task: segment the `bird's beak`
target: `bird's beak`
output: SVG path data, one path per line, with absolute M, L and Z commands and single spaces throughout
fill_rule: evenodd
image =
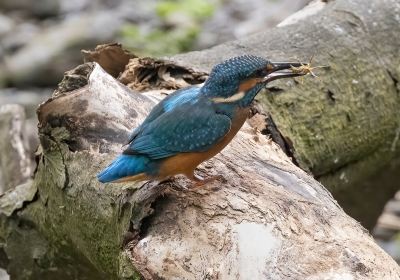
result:
M 264 78 L 263 82 L 268 83 L 274 80 L 285 78 L 288 78 L 302 76 L 306 74 L 304 73 L 295 73 L 293 72 L 293 68 L 299 67 L 303 65 L 306 65 L 306 63 L 294 62 L 273 62 L 269 64 L 268 63 L 267 69 L 268 75 Z

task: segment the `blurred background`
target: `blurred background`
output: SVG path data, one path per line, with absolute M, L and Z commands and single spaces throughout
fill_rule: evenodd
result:
M 285 18 L 307 5 L 310 0 L 132 0 L 0 0 L 0 105 L 16 103 L 24 106 L 27 119 L 27 136 L 33 153 L 38 143 L 36 135 L 36 118 L 35 111 L 38 104 L 48 98 L 64 73 L 82 62 L 80 49 L 92 49 L 98 44 L 113 42 L 121 42 L 124 47 L 141 56 L 155 56 L 159 57 L 194 50 L 208 48 L 223 42 L 240 38 L 275 26 Z M 399 262 L 400 258 L 400 193 L 388 204 L 374 231 L 379 244 Z
M 0 0 L 0 104 L 18 103 L 25 107 L 28 120 L 28 136 L 32 147 L 36 146 L 35 113 L 37 105 L 49 97 L 53 89 L 62 78 L 64 72 L 82 63 L 80 49 L 93 49 L 98 44 L 110 42 L 121 42 L 124 47 L 141 56 L 164 56 L 194 50 L 204 49 L 220 43 L 242 37 L 274 26 L 288 16 L 306 5 L 308 0 L 160 0 L 38 0 L 33 2 L 29 0 Z

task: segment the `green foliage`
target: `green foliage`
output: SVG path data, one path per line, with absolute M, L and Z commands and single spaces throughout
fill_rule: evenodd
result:
M 137 54 L 145 56 L 147 55 L 154 56 L 168 55 L 190 50 L 199 32 L 199 28 L 194 26 L 192 27 L 175 29 L 170 31 L 166 31 L 159 29 L 155 29 L 147 34 L 143 32 L 135 25 L 125 25 L 122 30 L 123 43 L 125 47 L 132 50 Z
M 214 6 L 210 2 L 202 0 L 179 0 L 177 1 L 167 0 L 158 3 L 156 9 L 157 14 L 160 18 L 167 19 L 172 16 L 176 14 L 184 14 L 191 18 L 199 20 L 203 20 L 213 15 L 214 10 Z
M 159 22 L 154 26 L 150 28 L 145 28 L 135 24 L 127 24 L 122 27 L 121 32 L 121 40 L 125 47 L 140 55 L 144 56 L 148 55 L 155 56 L 170 55 L 191 50 L 201 30 L 201 24 L 214 13 L 215 5 L 209 0 L 205 1 L 201 0 L 166 0 L 158 2 L 155 8 L 155 12 Z

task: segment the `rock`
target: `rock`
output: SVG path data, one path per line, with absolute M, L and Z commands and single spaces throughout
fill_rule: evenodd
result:
M 24 131 L 25 112 L 22 106 L 14 104 L 8 104 L 0 106 L 0 188 L 0 193 L 4 193 L 6 190 L 14 188 L 16 186 L 26 182 L 33 175 L 34 165 L 32 162 L 26 146 Z

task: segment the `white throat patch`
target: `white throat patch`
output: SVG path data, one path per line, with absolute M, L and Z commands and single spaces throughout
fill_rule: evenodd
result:
M 243 91 L 241 91 L 229 97 L 225 98 L 220 97 L 212 98 L 212 101 L 216 103 L 232 103 L 237 101 L 241 99 L 245 96 L 245 92 Z

